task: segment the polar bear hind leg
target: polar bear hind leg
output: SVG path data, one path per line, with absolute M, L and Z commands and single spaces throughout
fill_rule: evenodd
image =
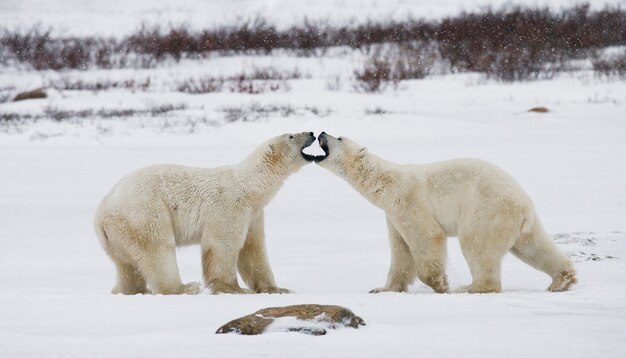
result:
M 150 292 L 154 294 L 197 294 L 200 290 L 200 284 L 195 282 L 183 285 L 180 278 L 176 259 L 175 244 L 171 230 L 166 226 L 153 225 L 153 228 L 159 228 L 148 231 L 129 227 L 125 221 L 116 225 L 108 224 L 106 229 L 107 239 L 107 251 L 114 262 L 117 270 L 117 283 L 111 293 L 133 294 Z M 146 290 L 146 283 L 150 290 Z
M 99 216 L 95 226 L 97 235 L 103 247 L 115 265 L 116 269 L 116 284 L 111 291 L 112 294 L 120 294 L 129 295 L 149 293 L 147 289 L 147 282 L 135 266 L 127 262 L 124 259 L 123 249 L 118 249 L 116 244 L 118 241 L 118 237 L 112 234 L 117 234 L 117 231 L 110 228 L 109 233 L 105 232 L 103 220 Z
M 129 295 L 149 293 L 146 281 L 137 269 L 133 265 L 114 259 L 117 272 L 117 281 L 116 286 L 112 289 L 111 293 Z
M 511 252 L 522 261 L 535 268 L 546 273 L 552 278 L 552 282 L 547 291 L 557 292 L 566 291 L 577 281 L 575 271 L 571 262 L 557 247 L 544 231 L 538 219 L 536 217 L 512 248 Z
M 519 234 L 512 230 L 504 231 L 500 229 L 494 230 L 484 229 L 467 234 L 459 235 L 459 240 L 462 252 L 468 264 L 472 277 L 472 281 L 471 285 L 461 287 L 455 292 L 482 293 L 498 293 L 502 291 L 501 280 L 501 270 L 502 260 L 506 253 L 510 250 Z

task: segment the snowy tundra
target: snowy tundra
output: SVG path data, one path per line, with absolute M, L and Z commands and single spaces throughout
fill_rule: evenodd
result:
M 147 109 L 160 104 L 185 104 L 169 117 L 132 117 L 125 120 L 86 119 L 73 123 L 44 120 L 0 132 L 0 357 L 262 357 L 392 356 L 397 357 L 622 357 L 626 349 L 626 123 L 626 82 L 600 79 L 585 71 L 563 74 L 552 80 L 510 84 L 487 81 L 474 74 L 432 75 L 423 80 L 403 82 L 399 88 L 379 94 L 355 93 L 346 79 L 363 60 L 358 54 L 329 52 L 326 56 L 302 58 L 296 55 L 211 57 L 148 69 L 42 72 L 0 67 L 0 85 L 26 91 L 64 76 L 87 81 L 151 78 L 152 90 L 52 91 L 47 99 L 0 103 L 0 112 L 39 114 L 51 110 Z M 309 164 L 290 177 L 264 210 L 267 252 L 279 284 L 295 292 L 288 295 L 211 295 L 207 289 L 196 295 L 113 295 L 109 292 L 117 274 L 94 236 L 92 222 L 99 202 L 120 178 L 135 169 L 161 163 L 210 168 L 238 163 L 258 146 L 261 139 L 304 131 L 340 133 L 368 146 L 369 151 L 399 163 L 429 163 L 457 157 L 476 157 L 492 162 L 512 175 L 531 197 L 547 234 L 574 264 L 579 282 L 566 292 L 544 292 L 551 278 L 507 254 L 502 261 L 502 294 L 437 294 L 418 281 L 402 293 L 368 294 L 373 282 L 384 282 L 390 259 L 384 213 L 330 172 Z M 434 17 L 487 3 L 463 0 L 431 1 L 263 1 L 77 1 L 8 0 L 0 2 L 0 21 L 9 26 L 51 25 L 58 33 L 120 35 L 137 28 L 139 19 L 161 24 L 186 22 L 200 27 L 222 16 L 217 6 L 229 6 L 228 16 L 253 15 L 249 8 L 292 21 L 336 14 L 336 21 L 360 20 L 373 16 L 401 18 L 407 13 Z M 306 303 L 345 305 L 366 321 L 366 327 L 338 330 L 321 337 L 279 332 L 260 336 L 214 335 L 215 330 L 226 322 L 262 308 Z M 255 95 L 231 93 L 193 95 L 177 92 L 171 83 L 184 76 L 229 75 L 254 66 L 291 70 L 298 68 L 306 77 L 288 81 L 290 90 Z M 201 248 L 196 244 L 175 249 L 181 282 L 202 282 Z M 447 240 L 446 271 L 451 288 L 472 281 L 457 239 Z M 224 110 L 234 114 L 252 108 L 261 110 L 246 120 L 224 121 Z M 538 105 L 550 109 L 545 113 L 527 112 Z M 579 1 L 559 0 L 549 6 L 569 5 Z M 322 154 L 315 143 L 307 154 Z M 342 86 L 327 86 L 336 77 Z

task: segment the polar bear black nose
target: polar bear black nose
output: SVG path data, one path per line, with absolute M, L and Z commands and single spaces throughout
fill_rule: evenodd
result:
M 314 134 L 314 132 L 309 132 L 309 136 L 314 137 L 315 137 Z

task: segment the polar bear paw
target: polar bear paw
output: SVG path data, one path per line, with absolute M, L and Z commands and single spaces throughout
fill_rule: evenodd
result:
M 554 278 L 552 284 L 548 287 L 548 291 L 555 292 L 561 292 L 569 290 L 570 287 L 577 282 L 575 270 L 570 268 L 562 271 Z
M 458 293 L 468 293 L 472 294 L 477 293 L 501 293 L 501 285 L 498 283 L 492 283 L 490 284 L 477 285 L 473 284 L 459 287 L 453 292 Z
M 376 288 L 369 291 L 369 293 L 374 293 L 374 294 L 378 293 L 391 292 L 406 292 L 407 290 L 400 287 L 391 287 L 383 286 L 385 287 Z
M 120 288 L 119 286 L 115 286 L 111 291 L 112 294 L 134 295 L 141 294 L 151 294 L 152 292 L 146 288 L 130 288 L 132 289 L 124 288 Z
M 252 294 L 257 293 L 250 289 L 240 287 L 237 285 L 231 285 L 223 283 L 217 282 L 211 282 L 208 286 L 213 294 L 217 295 L 218 294 Z
M 200 293 L 201 289 L 201 284 L 198 282 L 189 282 L 191 283 L 184 284 L 182 288 L 182 294 L 192 295 L 196 295 Z
M 277 294 L 286 294 L 293 293 L 291 290 L 283 288 L 277 287 L 270 287 L 266 288 L 260 288 L 255 291 L 258 293 Z

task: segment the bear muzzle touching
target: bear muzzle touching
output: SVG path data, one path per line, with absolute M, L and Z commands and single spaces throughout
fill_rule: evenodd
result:
M 324 155 L 315 156 L 314 159 L 315 162 L 318 163 L 326 159 L 330 154 L 330 149 L 328 143 L 328 137 L 327 133 L 323 132 L 318 136 L 318 141 L 320 148 L 324 151 Z

